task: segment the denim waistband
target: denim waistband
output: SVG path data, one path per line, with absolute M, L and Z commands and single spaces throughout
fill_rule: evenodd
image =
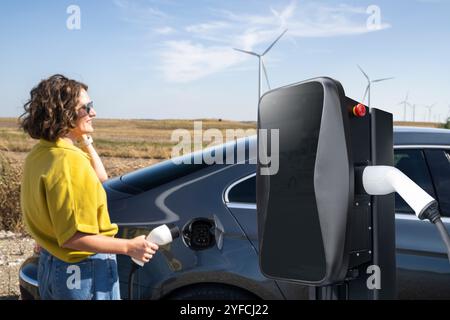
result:
M 115 260 L 116 259 L 116 255 L 115 254 L 97 253 L 86 257 L 86 259 L 95 259 L 104 260 L 111 259 Z M 54 256 L 46 250 L 43 248 L 41 248 L 40 254 L 46 256 L 50 258 L 54 258 L 55 259 L 60 260 L 60 259 Z M 85 261 L 85 259 L 84 259 L 81 261 Z

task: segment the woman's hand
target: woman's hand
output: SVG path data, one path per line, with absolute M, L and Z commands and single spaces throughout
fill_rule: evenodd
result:
M 34 254 L 38 255 L 41 251 L 41 247 L 36 241 L 34 244 L 33 250 Z
M 91 164 L 99 179 L 102 183 L 108 179 L 108 176 L 105 169 L 103 164 L 98 154 L 93 145 L 93 144 L 86 146 L 82 143 L 81 142 L 81 146 L 83 150 L 84 151 L 90 155 L 91 161 L 90 159 Z M 83 134 L 81 138 L 82 140 L 87 138 L 87 134 Z
M 127 241 L 127 250 L 126 254 L 131 257 L 146 263 L 152 258 L 155 253 L 159 248 L 158 245 L 155 244 L 146 240 L 146 236 L 143 235 Z

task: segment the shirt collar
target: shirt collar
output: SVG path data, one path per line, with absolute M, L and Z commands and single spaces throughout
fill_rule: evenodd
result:
M 40 145 L 44 146 L 45 147 L 51 147 L 67 149 L 75 151 L 80 153 L 87 157 L 89 160 L 89 158 L 88 154 L 76 146 L 68 142 L 61 138 L 59 138 L 55 141 L 49 141 L 42 138 L 39 141 Z

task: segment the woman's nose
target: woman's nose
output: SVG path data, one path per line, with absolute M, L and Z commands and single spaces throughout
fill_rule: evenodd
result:
M 89 115 L 91 117 L 96 117 L 96 112 L 93 107 L 92 109 L 91 107 Z

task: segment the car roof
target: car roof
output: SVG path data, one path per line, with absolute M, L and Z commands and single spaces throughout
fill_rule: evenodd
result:
M 417 127 L 412 127 L 394 126 L 394 146 L 409 145 L 414 146 L 439 145 L 446 146 L 450 146 L 450 129 L 429 128 Z M 256 142 L 256 135 L 249 137 L 251 144 Z
M 394 129 L 394 145 L 398 146 L 401 145 L 412 145 L 416 146 L 421 145 L 427 146 L 428 145 L 437 145 L 450 146 L 450 130 L 448 129 L 431 128 L 413 127 L 405 127 L 396 126 Z

